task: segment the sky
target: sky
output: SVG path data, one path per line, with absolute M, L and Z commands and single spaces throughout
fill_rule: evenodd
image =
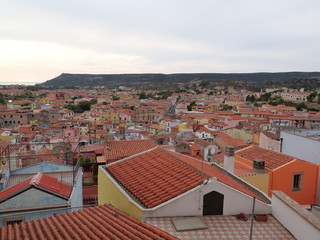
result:
M 85 73 L 106 74 L 129 73 L 229 73 L 300 71 L 320 71 L 320 0 L 173 0 L 56 0 L 52 1 L 36 0 L 0 0 L 0 83 L 42 83 L 63 73 Z

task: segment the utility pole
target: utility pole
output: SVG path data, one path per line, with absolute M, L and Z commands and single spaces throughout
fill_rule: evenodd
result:
M 255 199 L 257 198 L 253 197 L 253 205 L 252 210 L 251 223 L 250 234 L 250 238 L 248 239 L 252 240 L 253 230 L 253 222 L 254 218 L 255 204 Z

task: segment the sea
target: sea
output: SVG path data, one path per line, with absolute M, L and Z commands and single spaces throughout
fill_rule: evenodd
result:
M 39 83 L 33 82 L 0 82 L 0 85 L 26 85 L 31 86 L 36 84 L 40 84 Z

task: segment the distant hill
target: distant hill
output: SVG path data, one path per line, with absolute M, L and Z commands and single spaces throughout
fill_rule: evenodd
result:
M 68 88 L 73 87 L 82 87 L 104 86 L 107 88 L 113 88 L 119 86 L 140 87 L 148 84 L 165 83 L 182 83 L 194 80 L 223 81 L 245 81 L 254 83 L 277 82 L 281 82 L 296 79 L 305 79 L 320 78 L 320 72 L 284 72 L 272 73 L 262 72 L 260 73 L 189 73 L 167 74 L 72 74 L 64 73 L 57 77 L 40 84 L 39 85 L 46 87 L 64 87 Z

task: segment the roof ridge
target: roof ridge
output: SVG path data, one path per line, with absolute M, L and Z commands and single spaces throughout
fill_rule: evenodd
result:
M 169 151 L 171 150 L 166 150 L 162 148 L 161 148 L 163 152 L 169 153 L 171 157 L 172 157 L 177 160 L 181 163 L 195 172 L 199 174 L 203 177 L 209 178 L 211 177 L 207 175 L 202 172 L 199 171 L 195 168 L 183 161 L 177 157 L 173 154 L 170 154 Z M 194 157 L 191 156 L 187 156 L 192 158 Z
M 42 178 L 43 174 L 40 172 L 37 173 L 37 174 L 32 177 L 29 184 L 32 185 L 39 185 L 40 182 Z

